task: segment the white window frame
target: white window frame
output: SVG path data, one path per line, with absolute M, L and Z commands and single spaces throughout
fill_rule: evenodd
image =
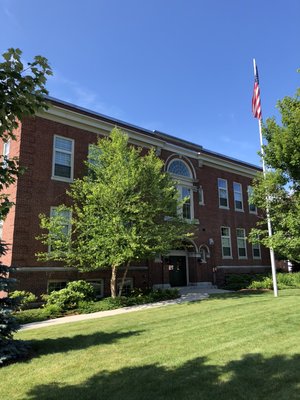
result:
M 248 197 L 248 205 L 249 213 L 254 214 L 256 215 L 257 213 L 257 207 L 253 204 L 250 203 L 249 199 L 252 193 L 253 189 L 250 185 L 249 185 L 247 189 Z M 251 206 L 255 208 L 254 210 L 251 210 Z
M 198 189 L 198 195 L 199 201 L 199 205 L 203 205 L 205 204 L 204 201 L 204 193 L 202 185 L 200 185 Z
M 100 285 L 100 289 L 101 293 L 98 295 L 96 295 L 96 298 L 100 298 L 104 297 L 104 279 L 88 279 L 84 280 L 88 283 L 90 283 L 91 285 L 95 284 L 98 285 L 98 284 Z
M 219 208 L 225 209 L 229 209 L 229 203 L 228 188 L 228 184 L 227 180 L 222 178 L 218 178 L 218 194 L 219 204 Z M 225 191 L 226 193 L 226 197 L 227 205 L 225 206 L 221 204 L 221 198 L 224 199 L 226 198 L 222 196 L 221 195 L 221 191 Z M 224 187 L 220 185 L 221 181 L 224 182 L 226 187 L 224 189 Z
M 69 222 L 67 226 L 67 230 L 68 230 L 67 234 L 69 234 L 70 231 L 72 226 L 71 222 L 72 214 L 71 209 L 70 211 L 69 218 Z M 59 206 L 51 206 L 50 209 L 50 219 L 53 216 L 55 211 L 58 207 Z M 49 245 L 48 248 L 48 253 L 52 252 L 51 251 L 51 245 Z
M 183 184 L 178 184 L 177 187 L 177 189 L 179 193 L 180 198 L 182 201 L 184 197 L 183 196 L 182 191 L 183 189 L 187 189 L 189 191 L 190 205 L 190 218 L 185 218 L 183 215 L 183 211 L 184 203 L 183 205 L 179 210 L 179 214 L 185 219 L 188 221 L 190 221 L 194 219 L 194 211 L 193 188 Z
M 131 277 L 127 277 L 125 280 L 123 288 L 124 290 L 124 286 L 128 284 L 129 282 L 130 290 L 133 290 L 133 278 Z M 122 281 L 122 278 L 119 278 L 117 281 L 117 294 L 119 291 L 120 285 Z M 124 294 L 127 295 L 127 294 L 128 293 Z M 122 294 L 123 296 L 123 293 Z
M 243 228 L 236 228 L 237 246 L 238 255 L 238 259 L 246 259 L 248 258 L 247 251 L 247 245 L 246 234 L 246 230 Z M 240 255 L 239 252 L 240 249 L 244 249 L 245 251 L 245 255 L 243 256 Z M 238 231 L 243 232 L 243 236 L 239 236 L 238 233 Z M 242 248 L 239 244 L 239 241 L 243 241 L 243 246 Z
M 10 147 L 11 141 L 10 138 L 7 142 L 3 142 L 3 164 L 3 168 L 6 168 L 7 166 L 7 160 L 4 159 L 5 157 L 8 158 L 9 158 L 10 151 Z
M 49 292 L 49 284 L 54 283 L 65 283 L 67 284 L 63 287 L 66 287 L 69 282 L 70 281 L 64 280 L 48 280 L 47 283 L 47 294 L 49 294 L 52 292 Z M 62 287 L 61 289 L 57 289 L 57 291 L 63 289 Z M 52 291 L 56 291 L 54 290 L 56 289 L 52 290 Z
M 232 259 L 232 249 L 231 236 L 231 232 L 230 227 L 226 226 L 221 226 L 220 232 L 221 234 L 221 239 L 222 257 L 224 259 Z M 227 246 L 223 246 L 223 239 L 228 239 L 229 241 L 230 255 L 224 255 L 223 247 L 229 247 Z M 223 235 L 222 233 L 222 229 L 228 229 L 228 235 Z
M 237 182 L 233 182 L 234 200 L 234 205 L 235 211 L 243 212 L 244 211 L 244 207 L 243 196 L 242 184 Z M 241 202 L 241 208 L 238 208 L 236 204 L 236 202 Z M 240 187 L 238 188 L 240 189 L 236 189 L 236 186 Z M 236 198 L 240 196 L 240 200 Z
M 253 259 L 261 259 L 261 248 L 260 243 L 252 243 L 252 253 Z M 255 246 L 259 251 L 259 256 L 255 256 L 254 254 Z
M 193 172 L 190 166 L 181 158 L 178 157 L 171 160 L 167 165 L 166 169 L 169 174 L 173 177 L 177 184 L 176 186 L 179 193 L 180 200 L 184 198 L 182 194 L 183 189 L 189 190 L 190 204 L 190 218 L 186 218 L 185 217 L 186 221 L 190 221 L 194 220 L 194 191 L 198 191 L 193 185 Z M 169 171 L 170 167 L 174 162 L 179 162 L 183 164 L 186 168 L 189 174 L 189 176 L 177 174 Z M 181 206 L 178 210 L 178 215 L 183 216 L 183 209 Z
M 53 140 L 53 146 L 52 167 L 52 179 L 55 180 L 66 182 L 71 182 L 73 181 L 74 173 L 74 143 L 75 143 L 74 139 L 69 138 L 58 135 L 54 135 Z M 58 151 L 62 153 L 70 154 L 71 155 L 70 176 L 69 178 L 56 175 L 55 174 L 55 157 L 56 151 Z M 72 145 L 71 151 L 61 150 L 63 149 L 57 149 L 55 146 L 56 138 L 59 138 L 70 141 Z

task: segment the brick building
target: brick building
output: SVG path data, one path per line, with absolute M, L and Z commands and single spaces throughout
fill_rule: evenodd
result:
M 221 283 L 225 272 L 244 272 L 265 270 L 270 264 L 268 250 L 247 243 L 246 236 L 258 217 L 256 208 L 247 201 L 252 179 L 260 168 L 204 149 L 200 146 L 157 131 L 150 131 L 49 97 L 50 106 L 47 111 L 39 114 L 34 118 L 24 120 L 16 132 L 17 140 L 1 146 L 0 150 L 11 157 L 18 156 L 21 165 L 26 167 L 26 171 L 9 190 L 10 195 L 15 204 L 2 224 L 2 240 L 9 244 L 9 252 L 1 258 L 4 264 L 15 267 L 15 275 L 19 282 L 18 288 L 31 291 L 38 294 L 64 287 L 69 280 L 85 279 L 94 283 L 100 295 L 109 294 L 109 283 L 110 271 L 103 270 L 84 274 L 72 268 L 66 268 L 60 263 L 51 262 L 43 263 L 36 260 L 35 253 L 45 250 L 44 246 L 34 238 L 40 233 L 38 214 L 43 213 L 49 215 L 53 209 L 61 204 L 67 204 L 69 200 L 65 193 L 72 179 L 85 175 L 85 167 L 83 161 L 87 159 L 90 145 L 96 142 L 99 137 L 106 135 L 116 126 L 129 135 L 130 142 L 145 148 L 155 147 L 157 153 L 165 162 L 165 169 L 180 182 L 178 188 L 184 198 L 188 196 L 190 200 L 184 205 L 183 215 L 188 219 L 196 219 L 197 229 L 194 240 L 184 244 L 178 249 L 171 249 L 168 257 L 145 261 L 139 265 L 131 266 L 128 274 L 127 287 L 162 287 L 192 285 L 205 285 L 209 283 Z

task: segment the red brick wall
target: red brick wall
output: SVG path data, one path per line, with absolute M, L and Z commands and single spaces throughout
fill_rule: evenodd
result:
M 17 207 L 12 209 L 5 223 L 5 230 L 4 239 L 13 244 L 10 252 L 5 259 L 6 264 L 21 267 L 49 267 L 62 266 L 61 262 L 42 263 L 37 261 L 35 253 L 47 250 L 35 238 L 40 232 L 38 214 L 43 213 L 49 216 L 50 206 L 57 206 L 64 203 L 69 204 L 69 199 L 65 193 L 69 184 L 51 179 L 52 171 L 53 143 L 54 134 L 75 140 L 74 174 L 75 178 L 83 176 L 85 172 L 84 161 L 88 154 L 88 144 L 96 142 L 98 136 L 94 133 L 38 117 L 37 118 L 25 120 L 22 126 L 22 131 L 17 132 L 18 142 L 12 142 L 12 155 L 19 155 L 21 165 L 27 168 L 25 174 L 18 179 L 17 191 L 15 186 L 11 188 L 12 199 L 17 201 Z M 199 168 L 197 160 L 191 159 L 187 162 L 193 165 L 196 174 L 194 186 L 202 186 L 204 193 L 204 205 L 198 205 L 198 192 L 193 193 L 195 212 L 195 218 L 199 220 L 194 241 L 198 247 L 202 244 L 208 245 L 210 237 L 214 240 L 214 245 L 210 247 L 211 255 L 207 262 L 199 265 L 196 258 L 189 257 L 190 282 L 213 281 L 212 267 L 217 266 L 240 266 L 269 265 L 269 252 L 262 249 L 262 260 L 253 260 L 251 244 L 247 245 L 248 260 L 239 260 L 237 256 L 236 233 L 236 228 L 245 228 L 247 234 L 258 218 L 248 212 L 247 187 L 251 182 L 251 178 L 205 165 Z M 21 279 L 22 288 L 35 291 L 39 294 L 46 291 L 48 279 L 62 279 L 73 280 L 79 277 L 78 272 L 54 272 L 17 273 L 17 277 Z M 149 285 L 169 282 L 167 266 L 163 267 L 159 264 L 151 263 L 148 271 L 130 271 L 129 276 L 134 277 L 134 285 L 144 287 Z M 233 259 L 228 260 L 222 259 L 220 229 L 221 225 L 231 227 L 231 239 Z M 227 179 L 229 195 L 229 210 L 220 209 L 218 202 L 217 178 Z M 233 182 L 242 183 L 243 193 L 244 212 L 234 211 Z M 162 149 L 161 157 L 165 160 L 178 156 Z M 108 272 L 99 272 L 99 276 L 105 277 L 106 293 L 108 293 Z M 20 139 L 21 137 L 21 149 L 19 154 Z

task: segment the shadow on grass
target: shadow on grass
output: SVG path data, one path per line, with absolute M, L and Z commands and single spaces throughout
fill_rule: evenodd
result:
M 264 400 L 268 399 L 277 400 L 286 399 L 295 400 L 300 398 L 299 374 L 300 366 L 300 354 L 292 357 L 278 356 L 266 358 L 259 354 L 250 354 L 239 360 L 230 362 L 224 366 L 209 365 L 206 358 L 199 358 L 189 361 L 178 368 L 170 369 L 157 365 L 149 365 L 137 367 L 127 367 L 113 372 L 105 371 L 99 372 L 86 381 L 76 385 L 65 385 L 58 381 L 48 385 L 39 385 L 35 387 L 26 395 L 26 399 L 33 400 L 61 399 L 68 400 L 84 399 L 137 400 L 183 400 L 214 399 L 233 400 L 237 399 L 258 400 Z
M 114 343 L 119 340 L 130 337 L 135 335 L 139 335 L 143 331 L 131 331 L 127 332 L 116 332 L 110 333 L 100 332 L 96 332 L 92 334 L 84 335 L 78 335 L 71 337 L 61 337 L 54 339 L 33 340 L 29 341 L 34 352 L 33 357 L 34 358 L 42 355 L 66 352 L 76 350 L 85 349 L 92 346 L 101 345 L 105 345 Z

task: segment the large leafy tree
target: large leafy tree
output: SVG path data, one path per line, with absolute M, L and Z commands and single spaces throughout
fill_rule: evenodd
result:
M 116 277 L 118 268 L 125 267 L 124 280 L 130 263 L 148 258 L 152 258 L 158 253 L 164 253 L 181 241 L 190 236 L 192 225 L 188 223 L 178 216 L 179 198 L 174 182 L 168 174 L 163 172 L 163 163 L 152 150 L 142 157 L 140 149 L 128 144 L 128 137 L 119 130 L 114 128 L 109 137 L 101 140 L 94 146 L 87 163 L 89 172 L 83 179 L 76 180 L 71 186 L 69 193 L 73 205 L 68 209 L 63 207 L 56 210 L 56 216 L 52 217 L 41 216 L 41 227 L 47 231 L 38 238 L 45 244 L 51 247 L 51 251 L 38 254 L 40 260 L 56 260 L 63 261 L 70 266 L 75 266 L 84 271 L 97 270 L 103 268 L 111 268 L 111 296 L 116 297 Z M 71 217 L 69 233 L 66 233 L 70 215 Z
M 3 54 L 3 60 L 0 64 L 0 137 L 4 143 L 15 139 L 14 131 L 25 116 L 33 116 L 36 111 L 46 108 L 45 94 L 49 94 L 45 88 L 46 76 L 52 74 L 46 58 L 37 55 L 33 61 L 24 66 L 21 60 L 22 52 L 18 49 L 11 49 Z M 13 317 L 11 313 L 15 305 L 15 301 L 6 296 L 14 280 L 9 277 L 9 268 L 0 263 L 0 291 L 1 295 L 0 302 L 0 364 L 19 357 L 24 354 L 25 348 L 22 342 L 13 340 L 13 333 L 18 329 L 18 325 Z M 11 184 L 15 183 L 20 171 L 18 159 L 1 156 L 0 165 L 0 220 L 4 220 L 13 204 L 9 198 L 5 191 Z M 0 255 L 4 255 L 7 248 L 4 242 L 0 242 Z
M 269 209 L 269 213 L 273 229 L 273 236 L 269 237 L 267 231 L 265 221 L 263 220 L 259 222 L 257 228 L 252 230 L 251 235 L 252 240 L 259 241 L 268 247 L 272 247 L 278 256 L 300 263 L 300 91 L 299 89 L 294 97 L 286 97 L 282 100 L 278 102 L 277 106 L 281 115 L 281 122 L 279 125 L 274 118 L 267 119 L 263 127 L 263 133 L 268 143 L 264 146 L 264 158 L 268 169 L 266 174 L 258 177 L 255 182 L 253 196 L 253 202 L 259 207 L 265 210 Z

